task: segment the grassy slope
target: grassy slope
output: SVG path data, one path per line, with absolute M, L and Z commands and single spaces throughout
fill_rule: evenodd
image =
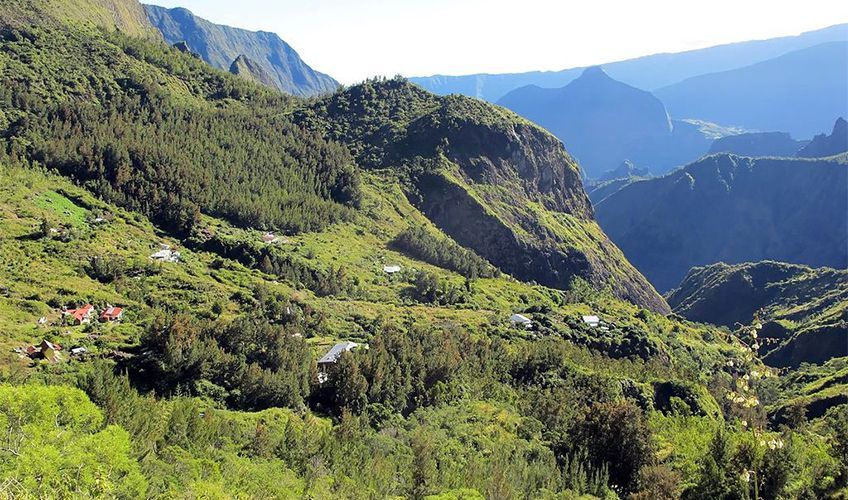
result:
M 2 355 L 7 362 L 18 358 L 10 349 L 46 337 L 67 346 L 86 345 L 98 354 L 134 343 L 156 308 L 209 316 L 215 303 L 223 304 L 225 316 L 237 313 L 241 305 L 233 298 L 239 292 L 249 294 L 258 282 L 292 295 L 326 314 L 326 329 L 313 332 L 316 355 L 337 338 L 367 339 L 369 326 L 378 318 L 403 324 L 408 321 L 465 329 L 512 338 L 526 337 L 525 333 L 508 327 L 508 315 L 535 306 L 549 306 L 551 312 L 537 316 L 568 332 L 583 314 L 596 313 L 621 328 L 632 327 L 646 332 L 661 348 L 647 373 L 642 362 L 616 361 L 575 349 L 576 360 L 643 381 L 679 377 L 706 383 L 705 371 L 724 362 L 727 356 L 742 357 L 741 348 L 714 329 L 679 323 L 649 312 L 638 318 L 639 308 L 598 293 L 585 298 L 583 302 L 561 304 L 561 292 L 516 281 L 508 276 L 474 281 L 470 303 L 445 308 L 416 303 L 403 293 L 410 285 L 400 278 L 390 278 L 381 271 L 384 264 L 400 264 L 407 269 L 423 269 L 461 285 L 461 276 L 413 259 L 389 249 L 389 242 L 411 222 L 427 223 L 396 189 L 386 189 L 376 176 L 367 176 L 364 211 L 353 224 L 335 225 L 325 231 L 289 237 L 276 249 L 317 269 L 342 266 L 360 283 L 355 290 L 338 297 L 319 297 L 295 284 L 279 283 L 274 278 L 230 261 L 218 270 L 211 267 L 216 255 L 183 249 L 179 242 L 157 233 L 154 227 L 143 217 L 100 202 L 85 191 L 60 178 L 30 170 L 4 167 L 0 214 L 0 254 L 4 265 L 0 269 L 0 285 L 10 288 L 7 295 L 0 298 L 0 310 L 4 311 Z M 127 307 L 125 323 L 116 326 L 62 327 L 57 306 L 83 301 Z M 114 257 L 152 269 L 107 285 L 89 278 L 83 270 L 93 256 Z M 184 262 L 179 264 L 150 264 L 148 256 L 164 241 L 183 252 Z M 54 228 L 75 227 L 76 237 L 69 242 L 36 236 L 43 218 Z M 227 238 L 259 239 L 262 233 L 234 228 L 219 220 L 207 219 L 208 223 Z M 109 220 L 100 226 L 91 222 L 97 214 Z M 104 334 L 98 341 L 87 340 L 88 333 Z M 36 325 L 42 315 L 50 320 L 47 326 Z
M 94 25 L 109 30 L 117 29 L 129 35 L 153 39 L 161 39 L 161 35 L 155 30 L 148 20 L 141 4 L 134 0 L 6 0 L 3 7 L 4 15 L 10 15 L 33 22 L 43 22 L 45 18 L 54 18 L 66 23 Z

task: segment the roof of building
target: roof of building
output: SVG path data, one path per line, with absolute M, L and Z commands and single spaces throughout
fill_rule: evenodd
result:
M 93 311 L 93 305 L 88 304 L 76 309 L 67 310 L 66 314 L 70 315 L 76 319 L 76 320 L 81 321 L 88 317 Z
M 55 351 L 59 351 L 63 349 L 62 348 L 59 344 L 54 344 L 46 340 L 43 340 L 40 345 L 40 348 L 43 350 L 47 349 L 51 349 Z
M 120 317 L 124 310 L 120 307 L 109 306 L 101 315 L 100 318 L 105 319 L 116 319 Z
M 397 273 L 401 271 L 402 267 L 399 265 L 387 265 L 383 267 L 384 272 L 391 274 Z
M 520 314 L 513 314 L 510 318 L 511 321 L 515 323 L 524 323 L 522 324 L 532 323 L 532 320 Z
M 585 315 L 587 316 L 582 316 L 582 320 L 587 324 L 594 324 L 596 325 L 600 323 L 600 319 L 598 316 L 594 315 Z
M 317 363 L 336 363 L 342 354 L 342 353 L 347 352 L 358 346 L 358 344 L 353 342 L 345 342 L 334 345 Z

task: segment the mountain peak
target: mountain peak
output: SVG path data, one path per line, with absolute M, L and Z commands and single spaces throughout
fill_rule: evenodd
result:
M 580 77 L 582 79 L 586 78 L 593 79 L 606 79 L 613 80 L 605 71 L 601 66 L 591 66 L 586 68 L 585 68 L 583 72 Z
M 798 152 L 798 157 L 825 157 L 839 154 L 848 151 L 848 122 L 840 116 L 836 121 L 830 136 L 825 133 L 815 136 L 810 143 Z

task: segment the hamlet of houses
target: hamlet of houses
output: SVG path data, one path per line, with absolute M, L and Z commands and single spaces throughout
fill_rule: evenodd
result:
M 94 306 L 89 303 L 79 308 L 63 310 L 63 315 L 68 318 L 73 325 L 80 325 L 90 323 L 92 316 L 96 313 Z M 119 322 L 123 317 L 123 308 L 109 305 L 98 317 L 100 322 Z M 42 324 L 41 319 L 38 323 Z

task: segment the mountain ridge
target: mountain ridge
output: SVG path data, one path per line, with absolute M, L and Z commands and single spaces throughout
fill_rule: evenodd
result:
M 848 159 L 845 155 L 822 159 L 778 158 L 751 158 L 725 154 L 713 154 L 662 177 L 634 182 L 599 202 L 595 208 L 599 224 L 630 260 L 660 290 L 668 290 L 677 285 L 692 267 L 723 261 L 731 264 L 750 261 L 775 260 L 791 263 L 842 268 L 848 265 Z
M 197 53 L 207 62 L 218 69 L 229 70 L 232 64 L 241 56 L 247 57 L 263 70 L 267 77 L 272 79 L 274 86 L 284 92 L 298 96 L 310 96 L 335 91 L 339 84 L 332 77 L 314 70 L 302 60 L 296 51 L 276 34 L 264 31 L 251 31 L 212 23 L 195 15 L 189 10 L 182 8 L 169 9 L 153 5 L 145 5 L 144 8 L 150 21 L 162 34 L 168 43 L 186 42 L 191 50 Z
M 844 92 L 848 84 L 848 41 L 835 41 L 797 50 L 748 66 L 726 71 L 699 75 L 655 91 L 658 98 L 663 101 L 673 116 L 684 118 L 696 118 L 722 124 L 754 130 L 777 130 L 787 132 L 796 137 L 807 138 L 828 129 L 839 116 L 848 116 L 848 93 Z
M 726 44 L 684 52 L 655 54 L 622 61 L 602 63 L 612 77 L 636 87 L 651 90 L 672 84 L 696 75 L 738 68 L 781 55 L 791 51 L 834 40 L 848 40 L 848 24 L 838 24 L 798 35 Z M 438 94 L 459 93 L 495 102 L 512 90 L 532 84 L 547 88 L 562 87 L 579 76 L 584 67 L 577 67 L 558 71 L 543 71 L 518 73 L 462 75 L 457 76 L 437 75 L 411 78 L 412 81 Z M 676 74 L 666 74 L 669 68 L 680 68 Z M 661 80 L 656 77 L 660 75 L 664 75 Z

